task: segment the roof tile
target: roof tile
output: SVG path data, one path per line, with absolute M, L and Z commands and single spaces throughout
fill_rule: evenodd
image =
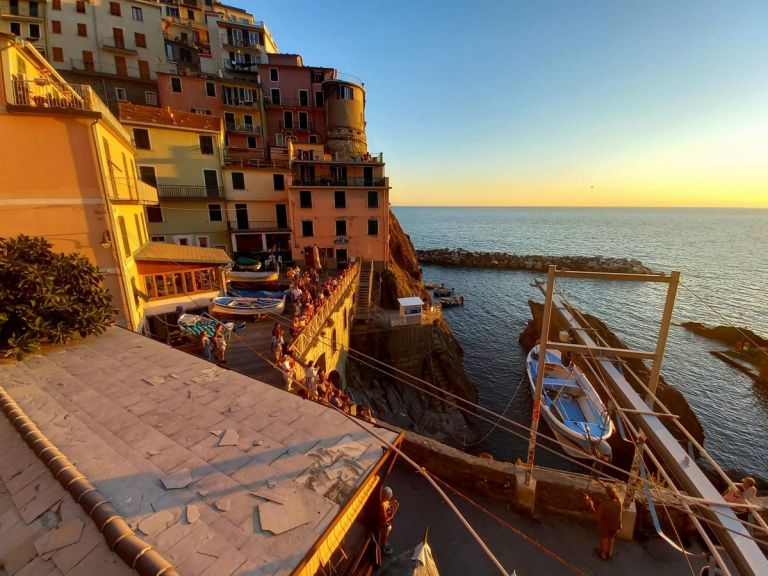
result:
M 134 123 L 147 124 L 191 130 L 220 131 L 220 118 L 213 116 L 208 116 L 172 109 L 168 107 L 153 107 L 119 102 L 119 119 L 121 123 L 130 124 Z

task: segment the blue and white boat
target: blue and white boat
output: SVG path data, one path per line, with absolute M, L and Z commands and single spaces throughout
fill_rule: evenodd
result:
M 216 297 L 211 300 L 210 312 L 228 315 L 247 315 L 270 314 L 282 314 L 285 308 L 285 298 L 254 298 L 232 297 Z
M 583 458 L 593 455 L 607 461 L 611 459 L 611 449 L 607 442 L 613 431 L 613 426 L 606 407 L 587 378 L 579 368 L 572 364 L 568 366 L 563 364 L 561 353 L 555 350 L 547 350 L 544 366 L 543 388 L 540 406 L 541 414 L 546 420 L 565 452 L 572 456 Z M 527 357 L 526 368 L 531 390 L 535 394 L 536 381 L 539 359 L 539 345 L 532 348 Z

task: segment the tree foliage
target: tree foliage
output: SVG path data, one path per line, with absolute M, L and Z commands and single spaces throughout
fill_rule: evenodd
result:
M 52 252 L 52 245 L 44 238 L 21 235 L 15 238 L 0 238 L 0 357 L 14 356 L 19 359 L 38 349 L 40 345 L 63 343 L 73 338 L 102 333 L 111 322 L 115 311 L 111 304 L 112 297 L 102 285 L 103 275 L 83 255 Z

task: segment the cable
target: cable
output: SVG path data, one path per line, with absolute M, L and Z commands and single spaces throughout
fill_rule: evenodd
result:
M 496 422 L 486 434 L 479 440 L 475 442 L 467 444 L 463 442 L 464 448 L 475 446 L 480 444 L 486 440 L 494 431 L 512 404 L 521 388 L 523 388 L 522 384 L 525 380 L 525 375 L 523 375 L 515 391 L 506 406 L 500 414 L 499 418 Z

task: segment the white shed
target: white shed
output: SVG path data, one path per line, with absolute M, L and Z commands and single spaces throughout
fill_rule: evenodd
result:
M 405 324 L 416 324 L 420 323 L 424 302 L 417 296 L 401 298 L 398 299 L 400 310 L 400 318 L 405 320 Z

